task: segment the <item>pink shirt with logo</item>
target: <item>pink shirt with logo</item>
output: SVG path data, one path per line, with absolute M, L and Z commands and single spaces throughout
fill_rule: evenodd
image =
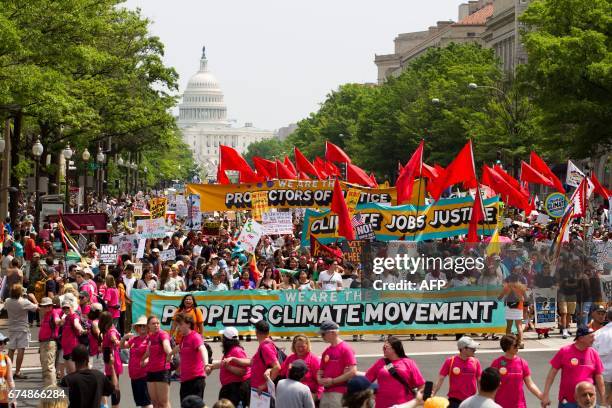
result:
M 118 341 L 121 337 L 119 333 L 116 328 L 112 325 L 111 329 L 106 332 L 103 337 L 102 344 L 103 349 L 108 348 L 112 350 L 114 360 L 113 364 L 116 375 L 119 376 L 123 371 L 123 367 L 120 355 L 119 345 L 113 342 L 112 337 L 113 337 Z M 110 365 L 105 363 L 105 375 L 111 375 L 111 370 Z
M 180 381 L 183 382 L 197 378 L 197 377 L 206 377 L 204 362 L 199 349 L 200 347 L 204 347 L 202 336 L 193 329 L 188 335 L 182 337 L 180 345 Z
M 501 380 L 500 385 L 495 396 L 495 402 L 505 408 L 527 408 L 523 386 L 525 378 L 531 375 L 530 368 L 525 360 L 517 356 L 512 359 L 501 356 L 493 361 L 490 366 L 499 369 Z
M 556 369 L 561 371 L 561 377 L 559 391 L 559 401 L 565 399 L 569 402 L 576 402 L 574 396 L 575 387 L 579 382 L 586 381 L 594 383 L 594 376 L 603 373 L 603 365 L 596 350 L 591 347 L 589 347 L 581 352 L 574 343 L 563 347 L 557 352 L 550 362 L 551 366 Z
M 414 399 L 414 395 L 404 385 L 394 378 L 386 367 L 385 359 L 380 359 L 364 374 L 370 382 L 378 381 L 379 388 L 376 394 L 375 406 L 384 408 L 410 401 Z M 415 362 L 408 358 L 400 358 L 400 359 L 390 362 L 394 367 L 396 371 L 410 386 L 410 390 L 421 387 L 425 382 L 419 369 Z
M 96 287 L 94 282 L 90 280 L 88 280 L 83 282 L 79 288 L 79 291 L 84 291 L 88 293 L 91 302 L 94 302 L 96 298 Z
M 146 368 L 148 372 L 158 372 L 170 369 L 170 363 L 166 361 L 166 354 L 163 348 L 162 342 L 166 340 L 170 341 L 170 335 L 161 329 L 156 333 L 148 335 L 148 341 L 150 346 L 149 353 L 149 361 Z
M 61 345 L 63 350 L 63 354 L 66 355 L 70 354 L 74 348 L 78 345 L 78 340 L 75 327 L 73 322 L 79 318 L 77 312 L 72 312 L 71 314 L 66 316 L 64 322 L 62 332 Z
M 223 366 L 221 366 L 220 371 L 220 382 L 222 386 L 228 384 L 238 382 L 243 382 L 249 379 L 251 375 L 251 371 L 250 367 L 243 367 L 234 362 L 229 365 L 246 369 L 245 374 L 241 376 L 236 375 Z M 248 358 L 246 352 L 239 346 L 235 346 L 223 355 L 223 359 L 233 357 L 241 359 Z
M 113 318 L 120 318 L 120 308 L 119 293 L 117 288 L 107 288 L 103 298 L 107 302 L 108 310 Z
M 462 401 L 477 393 L 477 383 L 482 371 L 480 363 L 474 356 L 464 360 L 457 356 L 448 357 L 443 364 L 438 375 L 445 376 L 449 376 L 449 388 L 448 397 L 457 399 Z
M 79 305 L 79 309 L 81 313 L 81 315 L 86 316 L 84 317 L 88 316 L 89 313 L 91 309 L 91 305 L 89 304 L 85 304 L 87 305 Z
M 128 373 L 131 379 L 141 379 L 147 376 L 147 372 L 146 367 L 141 367 L 140 362 L 141 364 L 142 357 L 146 351 L 148 344 L 148 340 L 147 336 L 137 336 L 129 339 L 127 343 L 129 347 L 130 351 L 130 358 L 128 364 Z
M 276 349 L 274 344 L 271 340 L 267 339 L 260 344 L 251 361 L 251 386 L 256 388 L 266 383 L 264 376 L 266 370 L 278 363 Z
M 340 343 L 334 346 L 330 345 L 322 354 L 320 370 L 324 373 L 322 373 L 322 378 L 334 378 L 344 374 L 346 369 L 357 364 L 354 351 L 352 349 L 346 342 L 342 341 Z M 346 383 L 334 384 L 333 386 L 325 388 L 324 392 L 331 392 L 346 393 L 347 390 Z
M 98 339 L 93 334 L 91 330 L 88 331 L 89 347 L 89 355 L 91 356 L 95 356 L 100 353 L 100 347 L 98 343 Z M 92 328 L 95 324 L 96 328 L 98 324 L 98 319 L 95 319 L 90 321 L 91 326 Z
M 292 363 L 297 360 L 303 360 L 306 364 L 308 368 L 308 372 L 301 381 L 301 382 L 309 387 L 312 393 L 319 395 L 323 392 L 323 387 L 318 384 L 317 377 L 317 373 L 320 368 L 320 361 L 319 357 L 310 352 L 302 358 L 298 357 L 295 353 L 288 356 L 284 361 L 281 367 L 280 375 L 284 377 L 288 377 L 288 372 Z
M 55 324 L 54 330 L 52 330 L 50 322 L 60 318 L 62 313 L 61 309 L 53 309 L 44 315 L 40 328 L 39 333 L 39 341 L 49 341 L 57 338 L 59 330 L 59 325 Z

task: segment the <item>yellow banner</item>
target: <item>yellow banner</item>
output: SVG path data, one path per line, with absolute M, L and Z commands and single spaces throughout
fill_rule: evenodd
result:
M 467 234 L 474 200 L 470 197 L 457 198 L 440 200 L 434 204 L 420 207 L 418 212 L 415 206 L 405 205 L 396 207 L 376 204 L 363 204 L 356 209 L 355 213 L 361 214 L 362 222 L 371 224 L 377 241 L 386 241 L 403 239 L 409 241 L 415 241 L 444 238 Z M 302 246 L 310 246 L 310 236 L 314 235 L 321 243 L 329 243 L 343 238 L 337 235 L 337 216 L 332 214 L 328 211 L 321 212 L 313 210 L 306 210 L 302 235 Z M 479 225 L 478 230 L 479 235 L 492 235 L 496 228 L 499 212 L 499 204 L 498 197 L 482 200 L 485 207 L 485 218 L 486 222 Z
M 328 208 L 331 203 L 334 181 L 326 180 L 275 180 L 270 182 L 222 185 L 218 184 L 188 184 L 186 188 L 189 194 L 199 194 L 201 198 L 200 203 L 201 212 L 240 210 L 247 210 L 252 208 L 252 193 L 265 190 L 268 194 L 268 200 L 267 207 L 272 208 Z M 397 205 L 396 187 L 373 189 L 341 182 L 342 188 L 345 193 L 350 189 L 354 189 L 360 192 L 359 204 L 374 203 Z M 424 204 L 425 181 L 419 189 L 419 181 L 415 180 L 412 197 L 409 204 Z
M 167 198 L 163 197 L 156 198 L 152 198 L 149 203 L 150 205 L 150 215 L 151 219 L 161 218 L 165 217 L 166 213 L 167 202 Z

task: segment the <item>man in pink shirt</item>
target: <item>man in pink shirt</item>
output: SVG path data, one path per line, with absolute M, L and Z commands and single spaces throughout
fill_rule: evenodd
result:
M 594 383 L 600 396 L 600 401 L 605 401 L 605 389 L 603 377 L 603 365 L 596 350 L 591 347 L 594 341 L 594 334 L 593 330 L 587 327 L 581 327 L 577 330 L 574 343 L 563 347 L 558 351 L 550 362 L 551 368 L 547 376 L 541 404 L 544 407 L 551 404 L 549 395 L 551 387 L 558 371 L 561 370 L 561 378 L 558 398 L 559 406 L 576 406 L 576 401 L 574 393 L 577 384 L 583 381 Z
M 449 375 L 449 387 L 448 398 L 450 403 L 449 408 L 457 408 L 464 400 L 477 393 L 477 384 L 482 372 L 480 362 L 473 356 L 479 346 L 471 337 L 463 336 L 456 342 L 460 354 L 447 358 L 440 369 L 438 381 L 433 388 L 432 395 L 436 394 L 443 384 L 445 377 Z
M 342 408 L 342 397 L 347 391 L 347 382 L 356 375 L 357 371 L 355 354 L 351 347 L 339 337 L 339 326 L 334 322 L 329 320 L 323 322 L 320 327 L 320 332 L 322 337 L 325 342 L 330 344 L 322 355 L 320 369 L 317 374 L 317 379 L 320 385 L 324 386 L 324 391 L 320 401 L 320 408 Z
M 185 313 L 180 313 L 174 317 L 182 337 L 180 344 L 176 346 L 174 352 L 178 351 L 180 355 L 180 401 L 189 395 L 196 395 L 203 399 L 206 384 L 205 380 L 206 376 L 205 368 L 208 363 L 208 353 L 201 336 L 198 332 L 194 330 L 195 322 L 192 315 Z

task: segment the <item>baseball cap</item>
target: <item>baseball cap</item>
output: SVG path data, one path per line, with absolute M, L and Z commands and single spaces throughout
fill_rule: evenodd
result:
M 457 342 L 457 348 L 460 350 L 464 348 L 467 348 L 476 349 L 479 347 L 479 343 L 475 342 L 471 337 L 467 336 L 462 336 Z
M 219 331 L 219 334 L 223 335 L 225 338 L 230 339 L 236 339 L 239 337 L 239 333 L 237 329 L 234 327 L 227 327 L 222 330 Z
M 586 336 L 594 332 L 594 330 L 593 329 L 586 326 L 582 326 L 578 328 L 576 332 L 575 340 L 579 339 L 581 337 Z
M 339 330 L 339 325 L 334 322 L 330 320 L 325 320 L 320 326 L 320 333 L 324 333 L 330 331 L 335 331 Z
M 140 326 L 147 325 L 147 317 L 143 315 L 144 316 L 140 316 L 136 321 L 132 323 L 132 326 Z
M 303 360 L 296 360 L 289 364 L 289 368 L 290 376 L 293 377 L 301 378 L 305 376 L 308 371 L 308 368 L 306 364 Z
M 595 305 L 593 309 L 593 312 L 606 312 L 606 308 L 603 305 L 599 304 L 597 305 Z
M 204 408 L 205 404 L 202 398 L 196 395 L 187 395 L 181 402 L 181 408 Z
M 160 252 L 158 248 L 154 248 L 150 251 L 153 252 Z
M 374 391 L 378 390 L 378 384 L 374 384 L 369 381 L 365 376 L 354 376 L 348 381 L 347 386 L 347 394 L 357 393 L 369 389 L 375 390 Z
M 0 342 L 4 342 L 9 340 L 9 338 L 2 333 L 0 333 Z
M 40 301 L 39 306 L 49 306 L 53 304 L 52 299 L 48 297 L 44 297 L 41 299 L 41 303 Z
M 72 310 L 72 302 L 69 300 L 68 299 L 64 300 L 61 304 L 62 308 L 66 307 L 70 307 Z
M 102 304 L 98 303 L 94 303 L 90 305 L 90 310 L 95 311 L 103 312 L 103 308 Z

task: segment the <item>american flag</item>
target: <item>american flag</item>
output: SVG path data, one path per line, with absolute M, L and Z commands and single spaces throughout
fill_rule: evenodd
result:
M 365 224 L 362 218 L 361 214 L 355 214 L 351 220 L 351 225 L 352 223 L 353 228 L 356 228 Z

